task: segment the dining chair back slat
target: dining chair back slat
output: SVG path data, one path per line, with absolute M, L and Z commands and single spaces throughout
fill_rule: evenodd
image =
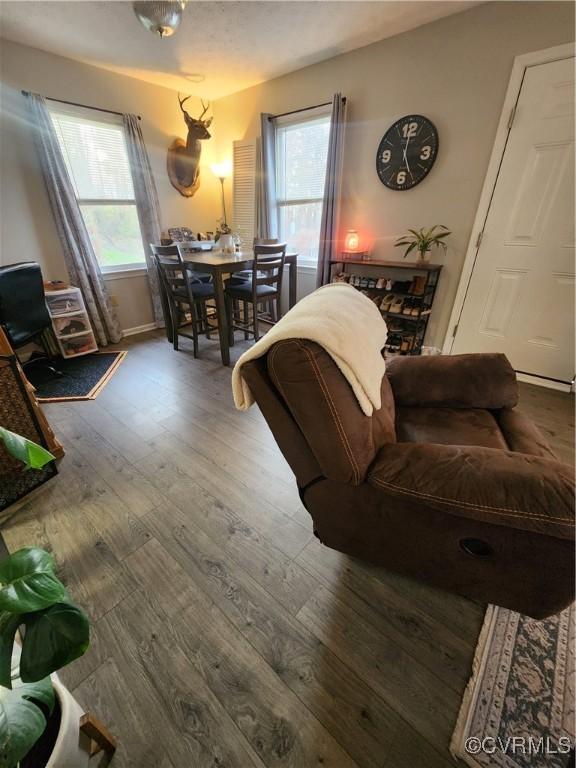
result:
M 254 246 L 255 259 L 252 274 L 253 294 L 256 294 L 257 286 L 264 285 L 274 287 L 279 294 L 281 289 L 286 249 L 286 243 L 276 243 L 274 244 L 259 244 Z

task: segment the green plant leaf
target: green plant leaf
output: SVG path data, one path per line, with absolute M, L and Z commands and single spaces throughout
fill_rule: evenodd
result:
M 404 258 L 406 258 L 409 254 L 413 250 L 418 246 L 417 242 L 412 242 L 406 250 L 404 254 Z
M 408 232 L 412 233 L 416 239 L 421 239 L 422 237 L 423 230 L 408 229 Z
M 38 444 L 1 426 L 0 429 L 0 440 L 2 440 L 9 454 L 24 464 L 26 469 L 40 469 L 55 458 L 51 453 Z
M 24 548 L 14 553 L 0 562 L 0 611 L 6 611 L 15 614 L 26 613 L 43 609 L 63 600 L 67 597 L 65 589 L 54 573 L 54 562 L 52 556 L 43 550 L 34 548 Z
M 21 621 L 21 616 L 8 613 L 0 613 L 0 686 L 11 688 L 11 675 L 12 653 L 16 631 L 20 625 Z
M 25 682 L 36 681 L 63 667 L 84 654 L 89 644 L 89 622 L 83 611 L 71 603 L 61 602 L 42 611 L 21 617 L 26 628 L 23 641 L 20 668 L 21 679 Z
M 38 704 L 44 705 L 49 713 L 53 711 L 54 701 L 54 693 L 50 679 L 46 678 L 38 682 L 19 685 L 12 690 L 0 689 L 0 768 L 14 768 L 23 757 L 27 754 L 46 728 L 46 716 Z

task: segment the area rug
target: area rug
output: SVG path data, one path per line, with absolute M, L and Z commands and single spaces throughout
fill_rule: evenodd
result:
M 55 366 L 64 375 L 52 378 L 48 381 L 36 384 L 36 397 L 41 402 L 58 402 L 95 399 L 113 375 L 126 355 L 127 351 L 115 351 L 113 352 L 102 352 L 81 356 L 74 358 L 58 360 Z
M 451 745 L 452 754 L 474 768 L 496 767 L 503 768 L 565 768 L 570 764 L 575 737 L 575 650 L 574 606 L 555 616 L 539 621 L 503 608 L 489 605 L 473 662 L 473 674 L 465 693 Z

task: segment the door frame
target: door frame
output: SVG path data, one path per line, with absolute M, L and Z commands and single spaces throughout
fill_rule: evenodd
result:
M 501 112 L 494 143 L 468 245 L 450 318 L 442 350 L 442 354 L 451 354 L 457 329 L 480 247 L 482 237 L 504 155 L 525 73 L 528 67 L 574 57 L 576 52 L 576 44 L 568 43 L 542 50 L 520 55 L 515 57 L 507 90 Z M 518 378 L 549 387 L 565 389 L 567 387 L 556 382 L 518 373 Z

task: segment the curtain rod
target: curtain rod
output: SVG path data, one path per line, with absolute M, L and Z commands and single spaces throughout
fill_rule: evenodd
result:
M 268 119 L 271 120 L 282 117 L 291 115 L 310 110 L 319 108 L 325 106 L 329 106 L 334 102 L 330 101 L 323 103 L 303 108 L 294 110 L 279 114 L 275 115 L 271 115 Z M 346 97 L 343 97 L 342 101 L 345 103 L 346 101 Z
M 101 108 L 91 106 L 79 103 L 55 98 L 46 96 L 47 100 L 69 105 L 93 110 L 116 115 L 123 116 L 123 113 L 117 111 Z M 21 93 L 24 95 L 28 95 L 31 93 L 22 89 Z M 141 120 L 141 116 L 137 115 L 138 120 Z

